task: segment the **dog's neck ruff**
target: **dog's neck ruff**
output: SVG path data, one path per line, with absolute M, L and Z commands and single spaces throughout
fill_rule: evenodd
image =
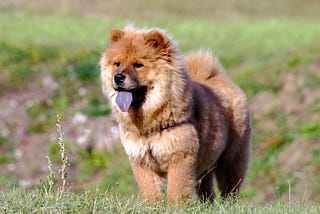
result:
M 157 128 L 153 128 L 149 130 L 146 134 L 149 135 L 155 134 L 156 132 L 160 132 L 164 130 L 178 126 L 185 124 L 188 124 L 189 122 L 188 120 L 184 120 L 179 122 L 172 121 L 168 123 L 162 124 Z

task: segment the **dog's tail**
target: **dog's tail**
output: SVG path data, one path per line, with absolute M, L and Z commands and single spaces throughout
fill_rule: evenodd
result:
M 209 80 L 213 78 L 215 78 L 219 76 L 225 76 L 225 72 L 224 69 L 217 58 L 213 56 L 213 54 L 209 51 L 202 50 L 194 53 L 191 53 L 185 56 L 185 62 L 187 69 L 188 73 L 192 80 L 201 83 L 205 83 Z
M 235 84 L 229 79 L 224 69 L 217 58 L 213 56 L 212 52 L 206 51 L 199 51 L 199 52 L 188 54 L 190 55 L 185 56 L 185 62 L 188 73 L 192 80 L 210 87 L 217 95 L 221 97 L 222 103 L 223 106 L 231 111 L 234 125 L 241 128 L 237 129 L 239 136 L 243 135 L 246 131 L 250 129 L 250 120 L 247 101 L 246 97 L 243 91 Z

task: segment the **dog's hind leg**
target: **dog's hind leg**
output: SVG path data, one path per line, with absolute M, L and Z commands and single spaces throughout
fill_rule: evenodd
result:
M 224 198 L 231 196 L 237 196 L 239 192 L 241 186 L 245 178 L 245 177 L 249 162 L 250 144 L 249 146 L 250 137 L 250 133 L 242 137 L 238 138 L 236 137 L 237 141 L 232 142 L 232 144 L 221 156 L 218 161 L 217 166 L 214 170 L 215 171 L 215 175 L 219 189 L 221 193 L 221 197 Z
M 214 170 L 212 169 L 206 173 L 203 177 L 198 180 L 198 184 L 197 191 L 199 198 L 204 201 L 208 200 L 212 201 L 215 199 L 214 184 Z

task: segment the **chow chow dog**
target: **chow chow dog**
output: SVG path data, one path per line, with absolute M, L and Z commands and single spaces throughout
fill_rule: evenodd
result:
M 164 31 L 156 28 L 152 29 L 137 29 L 133 27 L 127 27 L 123 30 L 112 29 L 110 33 L 110 42 L 100 61 L 102 89 L 104 93 L 108 98 L 118 122 L 122 144 L 128 156 L 141 193 L 149 202 L 162 200 L 165 187 L 168 201 L 178 202 L 190 200 L 193 196 L 198 195 L 202 200 L 215 199 L 214 184 L 215 179 L 222 197 L 232 195 L 236 196 L 245 177 L 248 165 L 251 129 L 249 113 L 246 97 L 242 90 L 229 79 L 219 61 L 208 51 L 200 51 L 184 56 L 180 55 L 176 44 Z

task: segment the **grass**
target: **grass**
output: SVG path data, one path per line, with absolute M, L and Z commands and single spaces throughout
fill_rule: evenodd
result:
M 237 21 L 195 21 L 187 20 L 179 23 L 171 22 L 164 22 L 159 26 L 168 30 L 178 42 L 183 52 L 196 49 L 200 47 L 213 49 L 228 70 L 235 71 L 231 74 L 246 91 L 252 96 L 263 90 L 280 87 L 276 85 L 264 84 L 265 78 L 261 81 L 256 81 L 266 67 L 271 68 L 267 71 L 272 73 L 266 78 L 275 79 L 273 75 L 279 75 L 280 70 L 313 60 L 317 57 L 318 43 L 314 43 L 320 36 L 320 25 L 318 21 L 294 20 L 261 20 L 251 21 L 245 20 Z M 68 73 L 81 80 L 97 79 L 98 73 L 96 64 L 100 54 L 106 46 L 109 29 L 113 27 L 123 28 L 128 22 L 124 20 L 105 20 L 90 18 L 46 16 L 29 15 L 25 13 L 5 13 L 0 15 L 3 24 L 0 26 L 2 46 L 0 56 L 3 56 L 2 64 L 12 66 L 6 69 L 0 85 L 7 84 L 6 82 L 21 81 L 50 63 L 65 67 L 71 65 Z M 138 21 L 136 26 L 150 26 L 150 23 Z M 12 82 L 12 87 L 24 83 L 20 82 Z M 66 75 L 64 70 L 58 71 L 62 75 Z M 22 29 L 24 29 L 24 33 L 16 33 Z M 25 26 L 35 26 L 31 28 L 25 29 Z M 12 61 L 18 62 L 18 68 L 16 63 L 12 65 Z M 195 38 L 191 43 L 190 38 Z M 20 78 L 15 77 L 20 74 Z M 78 27 L 81 22 L 81 28 Z M 20 73 L 12 73 L 14 71 Z
M 17 94 L 33 84 L 32 80 L 39 73 L 49 74 L 57 83 L 59 88 L 48 92 L 46 102 L 37 102 L 22 106 L 31 120 L 27 130 L 29 135 L 47 134 L 56 122 L 56 113 L 64 118 L 68 117 L 72 105 L 72 112 L 82 112 L 90 118 L 110 115 L 110 110 L 107 106 L 100 89 L 98 61 L 107 44 L 109 30 L 114 27 L 121 28 L 133 20 L 138 27 L 157 26 L 165 29 L 173 35 L 183 53 L 194 49 L 205 48 L 212 49 L 221 60 L 230 75 L 244 90 L 251 101 L 263 92 L 271 94 L 275 100 L 280 99 L 286 79 L 283 77 L 289 74 L 305 77 L 306 81 L 302 88 L 289 96 L 300 97 L 304 89 L 319 90 L 320 79 L 316 73 L 312 72 L 310 66 L 319 66 L 320 34 L 319 16 L 312 12 L 312 8 L 308 7 L 311 12 L 305 19 L 302 15 L 303 10 L 298 10 L 297 16 L 285 16 L 294 12 L 284 12 L 285 18 L 277 18 L 269 19 L 259 16 L 253 19 L 255 11 L 248 6 L 242 6 L 253 13 L 246 18 L 237 19 L 215 19 L 201 16 L 200 20 L 192 19 L 174 6 L 170 7 L 164 2 L 161 7 L 177 13 L 178 19 L 165 18 L 164 14 L 154 21 L 135 17 L 130 20 L 113 16 L 109 19 L 76 15 L 60 16 L 26 12 L 0 12 L 0 95 L 4 95 L 8 92 Z M 67 140 L 66 147 L 76 158 L 70 161 L 71 167 L 79 168 L 79 172 L 72 181 L 73 188 L 60 191 L 58 183 L 51 191 L 45 191 L 42 185 L 28 189 L 19 187 L 19 180 L 13 172 L 6 171 L 0 175 L 0 189 L 5 190 L 0 193 L 0 212 L 71 212 L 109 212 L 124 213 L 131 212 L 216 213 L 319 213 L 319 204 L 311 202 L 318 201 L 320 192 L 319 181 L 319 149 L 311 149 L 317 147 L 320 127 L 318 120 L 319 98 L 304 110 L 304 115 L 285 112 L 275 106 L 259 119 L 253 118 L 254 129 L 252 162 L 242 194 L 244 198 L 235 203 L 216 201 L 214 205 L 202 204 L 197 201 L 182 207 L 165 204 L 150 205 L 131 195 L 137 193 L 137 189 L 128 160 L 123 151 L 116 150 L 112 153 L 102 153 L 94 148 L 91 153 L 75 148 L 75 143 Z M 279 155 L 290 145 L 300 140 L 302 148 L 308 147 L 307 153 L 311 155 L 303 167 L 306 171 L 296 170 L 283 171 L 278 160 Z M 0 169 L 15 162 L 14 150 L 21 142 L 14 142 L 10 134 L 17 121 L 6 122 L 8 133 L 1 131 L 0 140 Z M 49 154 L 54 166 L 64 163 L 60 159 L 60 147 L 53 141 L 48 141 Z M 307 186 L 312 193 L 307 200 L 298 190 L 299 184 L 309 169 L 310 182 Z M 288 204 L 281 202 L 287 200 L 288 192 L 300 199 Z M 89 183 L 93 177 L 101 177 L 99 181 Z M 263 205 L 259 202 L 267 200 L 273 202 Z M 85 89 L 86 94 L 79 93 L 79 89 Z M 188 2 L 185 7 L 196 6 Z M 86 103 L 78 107 L 77 103 Z M 288 8 L 294 7 L 290 3 Z M 271 127 L 265 124 L 272 123 Z
M 166 203 L 158 204 L 149 204 L 138 198 L 134 197 L 123 197 L 115 195 L 112 191 L 101 192 L 99 189 L 92 191 L 87 191 L 76 194 L 70 191 L 60 192 L 54 192 L 46 194 L 38 190 L 32 190 L 14 189 L 7 193 L 0 193 L 0 211 L 4 213 L 14 213 L 18 212 L 25 213 L 99 213 L 172 213 L 270 213 L 311 214 L 319 212 L 319 206 L 315 204 L 306 204 L 302 203 L 284 204 L 280 202 L 271 203 L 267 205 L 256 205 L 249 201 L 243 200 L 234 203 L 229 201 L 225 202 L 217 201 L 213 204 L 201 203 L 198 201 L 194 201 L 189 204 L 182 206 L 178 206 Z

